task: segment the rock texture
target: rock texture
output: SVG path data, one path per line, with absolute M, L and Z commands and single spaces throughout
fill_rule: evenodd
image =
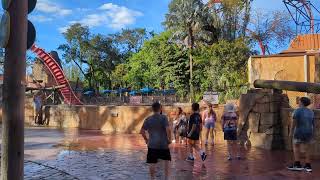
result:
M 253 89 L 249 90 L 247 94 L 243 94 L 240 99 L 240 106 L 239 110 L 240 116 L 239 120 L 240 126 L 240 138 L 242 143 L 249 142 L 253 146 L 262 148 L 267 149 L 284 149 L 284 141 L 282 133 L 281 108 L 284 107 L 288 107 L 289 105 L 288 99 L 286 95 L 283 95 L 281 91 L 268 90 L 262 89 Z

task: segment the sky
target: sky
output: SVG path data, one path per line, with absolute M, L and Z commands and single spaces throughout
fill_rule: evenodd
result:
M 65 43 L 62 33 L 72 24 L 78 22 L 83 24 L 89 26 L 92 33 L 108 34 L 118 32 L 123 28 L 131 28 L 140 27 L 145 28 L 150 31 L 161 32 L 163 29 L 162 23 L 168 10 L 168 5 L 171 0 L 88 0 L 38 0 L 36 9 L 27 17 L 32 21 L 36 28 L 37 34 L 36 44 L 48 51 L 57 49 L 58 45 Z M 285 8 L 281 0 L 255 0 L 253 5 L 254 9 L 263 9 L 268 10 L 281 9 Z

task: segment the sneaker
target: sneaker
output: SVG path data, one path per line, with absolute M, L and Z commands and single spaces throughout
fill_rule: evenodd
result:
M 231 161 L 232 159 L 232 157 L 230 156 L 228 156 L 227 160 Z
M 307 172 L 312 172 L 312 168 L 310 164 L 306 164 L 304 167 L 304 170 Z
M 241 156 L 239 154 L 237 157 L 238 160 L 241 160 Z
M 193 162 L 194 162 L 195 158 L 194 160 L 194 157 L 189 157 L 188 155 L 188 159 L 187 157 L 186 161 Z
M 208 141 L 206 139 L 205 143 L 206 147 L 208 145 Z
M 294 164 L 289 166 L 288 165 L 287 169 L 293 171 L 301 171 L 305 169 L 299 164 Z
M 207 154 L 203 152 L 201 155 L 202 162 L 203 161 L 205 161 L 207 157 Z

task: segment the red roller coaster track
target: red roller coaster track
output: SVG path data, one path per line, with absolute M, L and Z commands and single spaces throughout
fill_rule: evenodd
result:
M 66 104 L 73 105 L 81 105 L 83 104 L 75 94 L 72 89 L 62 69 L 55 59 L 49 54 L 44 51 L 44 50 L 40 48 L 35 45 L 33 45 L 31 49 L 31 51 L 35 53 L 39 59 L 40 58 L 43 61 L 45 65 L 53 76 L 56 82 L 59 86 L 64 86 L 64 87 L 59 89 L 63 97 Z

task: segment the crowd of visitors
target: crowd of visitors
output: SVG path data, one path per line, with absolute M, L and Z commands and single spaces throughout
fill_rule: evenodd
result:
M 155 164 L 160 160 L 165 160 L 165 177 L 168 177 L 169 169 L 168 161 L 171 161 L 171 156 L 169 146 L 172 143 L 178 143 L 185 144 L 189 153 L 186 157 L 186 161 L 193 162 L 195 161 L 194 150 L 198 153 L 201 160 L 205 161 L 207 157 L 206 153 L 201 147 L 201 138 L 202 130 L 205 129 L 204 136 L 205 134 L 204 145 L 207 146 L 210 144 L 214 147 L 215 131 L 216 123 L 218 119 L 217 114 L 214 109 L 212 104 L 208 103 L 205 110 L 201 113 L 200 110 L 200 106 L 197 102 L 192 104 L 192 114 L 188 117 L 181 107 L 177 107 L 176 114 L 171 127 L 167 116 L 163 114 L 161 103 L 154 103 L 152 106 L 153 114 L 144 121 L 141 131 L 141 133 L 148 147 L 147 159 L 147 163 L 150 164 L 150 171 L 151 179 L 155 179 Z M 314 116 L 313 111 L 307 108 L 310 104 L 310 99 L 304 97 L 300 99 L 299 108 L 294 111 L 293 116 L 292 135 L 293 139 L 294 159 L 294 163 L 287 167 L 289 170 L 300 171 L 304 170 L 308 172 L 312 172 L 309 145 L 313 138 L 314 124 Z M 224 111 L 221 117 L 221 126 L 227 146 L 227 150 L 226 159 L 230 161 L 234 159 L 242 159 L 240 152 L 240 146 L 238 142 L 238 116 L 235 105 L 232 103 L 224 105 Z M 305 165 L 303 168 L 300 161 L 300 152 L 302 146 L 306 151 L 306 160 Z M 211 143 L 209 143 L 209 134 L 210 136 Z M 171 138 L 171 134 L 173 131 L 173 138 Z

